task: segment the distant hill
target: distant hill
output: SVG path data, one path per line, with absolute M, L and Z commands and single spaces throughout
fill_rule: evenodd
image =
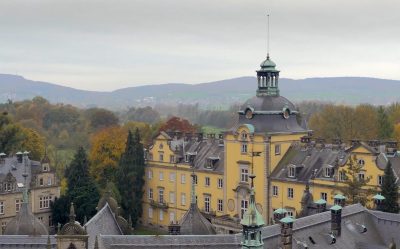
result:
M 65 103 L 83 107 L 99 106 L 114 109 L 119 109 L 131 106 L 142 106 L 159 104 L 198 103 L 205 108 L 224 108 L 234 103 L 241 103 L 255 94 L 256 86 L 256 77 L 243 77 L 193 85 L 180 83 L 174 83 L 158 85 L 151 85 L 125 88 L 110 92 L 85 91 L 62 86 L 51 83 L 30 80 L 14 75 L 0 74 L 0 102 L 5 102 L 10 98 L 14 100 L 30 99 L 36 96 L 41 96 L 54 103 Z M 306 100 L 314 100 L 336 102 L 351 104 L 365 103 L 378 104 L 386 104 L 400 100 L 400 81 L 360 77 L 330 77 L 326 78 L 310 78 L 298 80 L 280 78 L 280 90 L 282 95 L 295 102 Z

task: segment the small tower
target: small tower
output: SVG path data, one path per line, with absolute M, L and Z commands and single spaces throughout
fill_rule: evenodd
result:
M 293 224 L 294 220 L 292 217 L 288 216 L 280 220 L 281 226 L 281 249 L 292 249 L 292 245 L 293 229 Z
M 334 197 L 334 204 L 343 207 L 345 206 L 345 203 L 346 197 L 341 194 L 336 194 Z
M 341 234 L 341 219 L 342 207 L 339 205 L 335 205 L 330 208 L 331 212 L 331 232 L 335 237 L 339 237 Z
M 257 96 L 279 96 L 279 90 L 278 86 L 279 76 L 279 71 L 275 69 L 276 65 L 270 58 L 269 54 L 267 54 L 266 60 L 263 61 L 260 65 L 260 69 L 256 71 L 257 73 L 257 79 L 258 83 Z
M 378 193 L 377 195 L 376 193 L 376 195 L 372 197 L 374 201 L 374 203 L 375 209 L 381 211 L 383 207 L 383 203 L 386 198 L 385 197 Z
M 251 181 L 251 190 L 250 195 L 249 206 L 248 210 L 244 213 L 243 217 L 240 223 L 243 227 L 242 242 L 241 241 L 242 248 L 263 248 L 263 243 L 261 233 L 261 229 L 265 224 L 264 220 L 262 216 L 258 211 L 256 207 L 255 200 L 254 181 L 255 175 L 250 175 Z
M 57 249 L 67 249 L 71 248 L 80 249 L 87 249 L 88 245 L 88 236 L 85 230 L 78 221 L 75 220 L 76 214 L 75 216 L 75 211 L 73 203 L 71 203 L 70 210 L 69 218 L 69 222 L 65 224 L 59 232 L 56 237 L 57 241 Z

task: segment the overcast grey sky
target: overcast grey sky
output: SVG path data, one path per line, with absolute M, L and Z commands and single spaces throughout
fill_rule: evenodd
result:
M 99 90 L 111 90 L 124 87 L 148 84 L 176 82 L 195 83 L 252 75 L 266 55 L 266 12 L 270 13 L 271 37 L 270 49 L 271 56 L 281 71 L 281 77 L 300 78 L 323 76 L 368 76 L 400 80 L 400 1 L 396 0 L 266 0 L 212 0 L 208 1 L 196 0 L 100 0 L 96 1 L 84 0 L 79 1 L 71 0 L 60 1 L 50 0 L 0 0 L 0 73 L 18 74 L 30 79 L 50 82 L 82 89 Z

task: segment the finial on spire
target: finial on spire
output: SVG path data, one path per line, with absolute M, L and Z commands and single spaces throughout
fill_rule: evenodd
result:
M 269 14 L 267 14 L 267 59 L 269 59 L 269 51 L 270 53 L 269 49 L 270 51 L 269 45 L 270 47 L 270 25 Z
M 70 207 L 70 212 L 69 216 L 70 222 L 75 222 L 75 216 L 76 218 L 74 207 L 74 205 L 72 201 Z

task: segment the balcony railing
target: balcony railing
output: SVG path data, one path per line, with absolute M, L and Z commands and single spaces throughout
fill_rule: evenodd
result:
M 161 201 L 150 200 L 150 205 L 156 208 L 164 209 L 168 209 L 169 208 L 168 204 L 164 201 L 159 202 Z

